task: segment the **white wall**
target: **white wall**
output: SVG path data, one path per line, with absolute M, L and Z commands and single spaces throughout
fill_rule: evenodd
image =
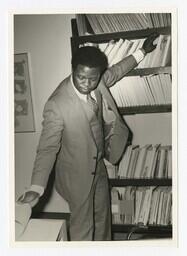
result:
M 133 132 L 133 144 L 145 145 L 146 144 L 154 144 L 171 145 L 172 143 L 172 128 L 171 117 L 171 113 L 156 113 L 152 114 L 141 114 L 129 116 L 125 116 L 125 119 L 130 128 Z
M 14 47 L 15 53 L 27 52 L 30 54 L 31 68 L 31 76 L 32 88 L 36 126 L 36 132 L 32 133 L 15 133 L 15 169 L 16 190 L 15 192 L 17 198 L 24 190 L 24 188 L 29 186 L 36 149 L 41 130 L 42 113 L 45 102 L 51 93 L 57 86 L 71 71 L 71 50 L 70 46 L 71 28 L 71 23 L 70 21 L 75 15 L 66 15 L 16 15 L 14 22 Z M 67 211 L 69 206 L 64 202 L 61 203 L 61 199 L 57 195 L 53 194 L 51 199 L 47 207 L 47 211 Z
M 29 186 L 36 150 L 41 130 L 42 113 L 45 102 L 54 89 L 70 72 L 71 65 L 70 64 L 71 55 L 70 42 L 71 32 L 70 19 L 74 17 L 74 15 L 20 15 L 15 17 L 15 32 L 14 45 L 15 53 L 29 52 L 31 60 L 31 69 L 32 87 L 36 125 L 36 133 L 23 133 L 15 135 L 15 163 L 16 197 L 23 193 L 25 187 Z M 125 117 L 126 120 L 133 132 L 134 136 L 133 143 L 143 145 L 148 143 L 157 144 L 155 143 L 171 144 L 171 114 L 166 113 L 164 114 L 152 114 L 128 116 Z M 45 208 L 45 211 L 64 212 L 69 210 L 67 203 L 61 199 L 61 197 L 53 191 L 51 198 Z

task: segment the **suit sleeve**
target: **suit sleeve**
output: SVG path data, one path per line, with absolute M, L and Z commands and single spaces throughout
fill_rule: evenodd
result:
M 116 82 L 123 78 L 127 73 L 137 66 L 138 63 L 137 62 L 133 55 L 130 55 L 122 60 L 116 64 L 107 69 L 103 75 L 102 79 L 103 79 L 106 86 L 109 87 L 113 86 Z
M 63 124 L 63 119 L 57 105 L 56 104 L 53 100 L 49 100 L 44 107 L 43 116 L 44 119 L 42 123 L 43 127 L 40 138 L 35 161 L 33 171 L 32 177 L 31 184 L 33 184 L 41 186 L 45 188 L 47 184 L 49 175 L 51 171 L 53 168 L 56 158 L 56 156 L 59 151 L 61 144 L 63 129 L 64 125 Z

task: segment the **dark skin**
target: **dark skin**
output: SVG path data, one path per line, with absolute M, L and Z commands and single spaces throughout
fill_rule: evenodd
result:
M 143 45 L 142 48 L 145 52 L 145 54 L 152 52 L 156 47 L 155 43 L 154 45 L 154 41 L 159 35 L 159 34 L 155 32 L 156 33 L 153 33 L 145 40 Z
M 81 65 L 78 65 L 76 69 L 73 72 L 73 81 L 77 89 L 78 89 L 80 93 L 85 94 L 89 93 L 90 91 L 95 89 L 97 87 L 99 80 L 101 74 L 100 73 L 99 68 L 92 68 Z M 17 202 L 20 203 L 29 203 L 32 207 L 37 204 L 40 195 L 37 192 L 33 191 L 27 191 L 26 193 L 19 198 Z M 153 33 L 145 40 L 143 45 L 142 47 L 142 51 L 146 54 L 152 52 L 156 47 L 155 43 L 154 45 L 154 40 L 160 35 L 157 33 Z

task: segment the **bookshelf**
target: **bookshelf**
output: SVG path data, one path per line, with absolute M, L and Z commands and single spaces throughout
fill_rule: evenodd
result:
M 151 19 L 155 26 L 142 27 L 142 28 L 123 31 L 108 32 L 100 33 L 102 32 L 95 33 L 91 23 L 89 23 L 90 17 L 86 17 L 83 13 L 81 18 L 79 14 L 79 18 L 83 19 L 78 27 L 76 19 L 72 19 L 72 32 L 71 43 L 72 55 L 80 45 L 84 45 L 85 43 L 102 44 L 107 43 L 111 41 L 117 42 L 121 39 L 126 40 L 133 40 L 145 38 L 153 32 L 157 32 L 162 35 L 171 35 L 171 30 L 170 21 L 166 20 L 166 16 L 162 17 L 159 15 L 152 15 Z M 125 233 L 129 234 L 132 233 L 145 234 L 151 238 L 152 236 L 161 237 L 172 237 L 172 224 L 163 225 L 157 224 L 153 225 L 151 224 L 143 225 L 136 223 L 137 224 L 120 223 L 118 224 L 116 223 L 112 225 L 112 230 L 113 234 L 118 233 Z M 115 187 L 117 188 L 130 187 L 128 186 L 135 187 L 172 187 L 172 177 L 157 178 L 159 177 L 145 178 L 118 178 L 110 178 L 109 181 L 111 189 Z M 150 114 L 157 113 L 168 113 L 172 112 L 172 105 L 170 101 L 166 103 L 156 104 L 147 104 L 123 106 L 118 105 L 120 113 L 123 115 Z M 138 77 L 142 78 L 154 74 L 169 74 L 171 77 L 172 71 L 170 64 L 165 66 L 149 67 L 137 68 L 129 72 L 125 77 Z M 84 22 L 84 30 L 81 30 L 81 36 L 79 32 L 82 22 Z M 101 22 L 100 26 L 102 27 L 103 21 L 100 20 Z M 90 34 L 88 35 L 83 33 L 85 32 Z M 98 18 L 98 22 L 101 17 L 96 17 Z M 167 24 L 167 27 L 162 25 Z

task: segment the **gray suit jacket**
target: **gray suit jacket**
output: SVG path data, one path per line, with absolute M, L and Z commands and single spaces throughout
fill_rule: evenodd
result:
M 56 174 L 55 183 L 57 191 L 68 201 L 79 200 L 83 200 L 89 193 L 94 177 L 93 173 L 96 167 L 97 149 L 95 142 L 93 138 L 90 126 L 79 99 L 72 86 L 69 76 L 59 85 L 46 103 L 43 114 L 44 118 L 43 123 L 43 127 L 37 151 L 37 155 L 35 161 L 32 178 L 32 184 L 38 185 L 46 187 L 49 175 L 55 163 Z M 105 140 L 105 157 L 112 163 L 117 163 L 123 152 L 127 142 L 129 131 L 123 120 L 119 114 L 115 103 L 107 87 L 109 87 L 119 80 L 129 71 L 137 65 L 133 56 L 130 56 L 119 63 L 110 68 L 104 73 L 95 93 L 101 109 L 103 105 L 103 98 L 107 103 L 108 107 L 107 111 L 112 111 L 115 117 L 115 121 L 107 124 L 103 123 L 103 127 Z

